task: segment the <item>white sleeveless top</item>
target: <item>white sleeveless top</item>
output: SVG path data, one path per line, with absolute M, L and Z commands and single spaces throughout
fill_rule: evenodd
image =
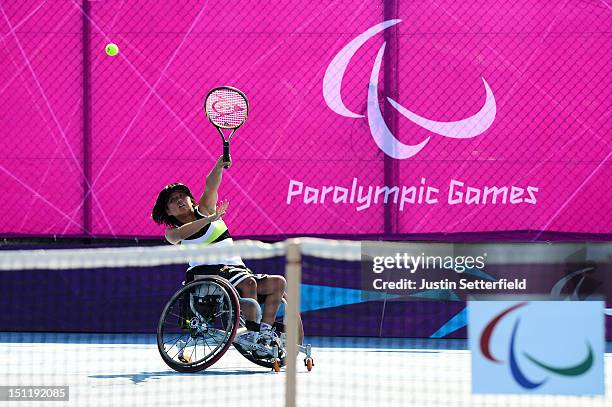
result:
M 220 219 L 205 226 L 193 235 L 181 241 L 180 245 L 197 245 L 204 247 L 214 245 L 214 247 L 234 247 L 232 238 L 229 235 L 227 225 Z M 219 264 L 245 266 L 240 256 L 236 255 L 214 260 L 209 262 L 204 259 L 204 261 L 189 261 L 190 269 L 197 266 L 202 265 Z M 196 217 L 199 219 L 205 217 L 196 207 Z

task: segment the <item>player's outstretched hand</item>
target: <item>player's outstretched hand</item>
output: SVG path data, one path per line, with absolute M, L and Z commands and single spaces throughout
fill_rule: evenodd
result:
M 224 216 L 226 212 L 229 205 L 229 203 L 226 199 L 225 201 L 221 201 L 219 205 L 217 205 L 215 209 L 215 213 L 209 216 L 210 223 L 211 222 L 213 222 L 219 219 L 223 216 Z

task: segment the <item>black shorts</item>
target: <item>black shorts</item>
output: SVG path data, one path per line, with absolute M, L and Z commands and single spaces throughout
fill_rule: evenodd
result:
M 200 265 L 188 269 L 186 273 L 186 283 L 190 282 L 197 278 L 195 276 L 206 275 L 217 275 L 227 280 L 235 287 L 247 278 L 252 276 L 257 281 L 263 280 L 267 278 L 268 274 L 255 274 L 248 268 L 244 266 L 234 265 Z

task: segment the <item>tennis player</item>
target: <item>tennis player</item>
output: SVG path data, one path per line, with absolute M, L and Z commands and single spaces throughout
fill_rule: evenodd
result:
M 197 203 L 188 187 L 180 183 L 169 184 L 158 195 L 152 214 L 153 221 L 169 226 L 165 233 L 166 240 L 173 244 L 227 247 L 233 246 L 233 242 L 227 226 L 222 219 L 228 208 L 228 201 L 218 202 L 218 190 L 221 182 L 224 165 L 232 167 L 220 157 L 206 178 L 204 192 Z M 261 324 L 256 323 L 256 310 L 250 305 L 244 307 L 247 332 L 237 339 L 242 342 L 270 345 L 273 336 L 272 329 L 286 286 L 284 277 L 275 275 L 255 274 L 247 268 L 239 256 L 232 256 L 211 264 L 204 262 L 191 262 L 186 274 L 186 282 L 192 281 L 200 275 L 217 275 L 226 279 L 237 289 L 241 296 L 257 300 L 258 295 L 265 296 L 264 308 Z

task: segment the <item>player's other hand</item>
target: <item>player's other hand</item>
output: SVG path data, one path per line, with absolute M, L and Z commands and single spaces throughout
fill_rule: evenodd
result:
M 229 169 L 232 165 L 231 157 L 229 162 L 224 162 L 223 160 L 223 156 L 219 157 L 219 158 L 216 163 L 216 167 L 218 168 L 225 169 Z
M 226 212 L 229 205 L 229 203 L 226 199 L 225 201 L 221 201 L 219 205 L 217 205 L 215 209 L 215 213 L 209 216 L 210 223 L 211 222 L 213 222 L 219 219 L 223 216 L 224 216 Z

